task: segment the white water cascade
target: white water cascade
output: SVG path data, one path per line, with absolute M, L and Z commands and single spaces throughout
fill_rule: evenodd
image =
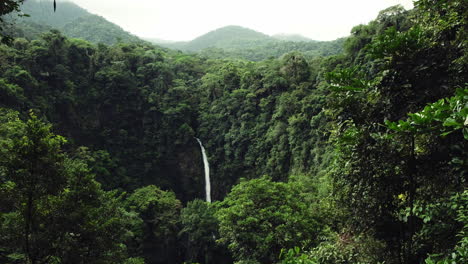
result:
M 209 163 L 206 154 L 205 149 L 203 146 L 201 141 L 197 138 L 195 138 L 199 144 L 200 146 L 203 158 L 204 167 L 205 177 L 205 183 L 206 201 L 210 203 L 211 203 L 211 189 L 210 182 L 209 167 Z

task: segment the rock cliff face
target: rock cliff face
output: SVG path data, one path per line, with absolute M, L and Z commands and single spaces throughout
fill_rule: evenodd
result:
M 204 177 L 204 169 L 203 165 L 202 156 L 198 144 L 194 143 L 195 144 L 190 144 L 187 148 L 181 149 L 176 156 L 177 159 L 174 163 L 174 170 L 177 178 L 176 183 L 181 186 L 174 186 L 181 189 L 176 192 L 177 197 L 183 202 L 187 202 L 196 198 L 205 200 L 204 186 L 205 182 Z

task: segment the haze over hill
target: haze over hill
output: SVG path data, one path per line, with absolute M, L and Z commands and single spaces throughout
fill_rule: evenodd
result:
M 336 54 L 342 51 L 343 39 L 327 42 L 318 42 L 296 34 L 283 34 L 272 36 L 241 26 L 231 25 L 216 29 L 187 42 L 177 42 L 153 38 L 147 40 L 163 47 L 189 52 L 196 52 L 210 58 L 238 58 L 256 61 L 267 59 L 273 57 L 277 58 L 291 51 L 302 51 L 307 57 L 326 56 Z M 11 29 L 11 34 L 18 37 L 24 37 L 30 39 L 36 38 L 40 33 L 55 29 L 60 30 L 65 36 L 87 40 L 95 43 L 114 44 L 118 42 L 142 42 L 139 38 L 125 31 L 119 26 L 108 21 L 104 18 L 93 14 L 73 3 L 69 2 L 59 3 L 57 12 L 52 11 L 52 1 L 26 1 L 22 7 L 22 11 L 31 16 L 17 19 L 17 26 Z
M 208 32 L 190 41 L 179 41 L 165 40 L 156 38 L 148 40 L 158 44 L 165 44 L 169 47 L 180 48 L 178 49 L 193 51 L 197 51 L 211 47 L 222 48 L 240 48 L 244 47 L 247 48 L 254 42 L 260 43 L 271 42 L 277 42 L 278 40 L 296 42 L 316 42 L 316 41 L 298 34 L 289 34 L 283 33 L 270 36 L 264 33 L 248 28 L 235 25 L 229 25 Z
M 280 33 L 293 34 L 299 34 L 315 40 L 328 41 L 347 36 L 354 25 L 364 24 L 372 20 L 379 11 L 389 6 L 401 4 L 407 9 L 413 8 L 412 0 L 333 0 L 321 1 L 299 0 L 286 1 L 250 0 L 225 1 L 213 0 L 194 1 L 180 0 L 88 0 L 71 0 L 87 9 L 92 11 L 121 26 L 126 30 L 144 38 L 155 38 L 178 41 L 189 41 L 211 30 L 229 25 L 237 25 L 249 28 L 271 35 Z
M 312 39 L 311 39 L 299 34 L 291 34 L 282 33 L 278 34 L 272 35 L 272 37 L 280 40 L 291 41 L 299 42 L 303 41 L 308 42 L 313 41 L 317 41 Z

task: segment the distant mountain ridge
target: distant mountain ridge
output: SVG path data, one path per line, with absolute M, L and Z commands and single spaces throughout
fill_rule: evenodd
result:
M 135 43 L 149 41 L 160 46 L 185 52 L 198 53 L 207 58 L 218 59 L 229 58 L 256 61 L 280 57 L 288 52 L 298 51 L 310 58 L 321 56 L 327 56 L 340 53 L 343 49 L 344 38 L 333 41 L 316 41 L 297 34 L 279 34 L 271 36 L 248 28 L 232 25 L 216 29 L 187 42 L 175 42 L 149 38 L 143 40 L 125 31 L 119 26 L 108 21 L 104 18 L 93 14 L 71 2 L 58 2 L 57 12 L 53 11 L 51 0 L 40 1 L 31 0 L 25 2 L 21 7 L 21 11 L 31 16 L 16 19 L 16 25 L 10 30 L 9 34 L 15 37 L 24 37 L 32 40 L 42 33 L 54 29 L 61 31 L 65 36 L 83 39 L 95 43 L 102 43 L 110 45 L 120 42 Z
M 222 49 L 241 48 L 255 42 L 274 42 L 275 39 L 263 33 L 244 27 L 233 25 L 222 27 L 208 32 L 190 41 L 172 41 L 156 39 L 150 40 L 154 43 L 169 47 L 186 51 L 200 51 L 209 48 L 220 48 Z
M 239 26 L 230 25 L 209 32 L 190 41 L 184 42 L 173 42 L 153 40 L 152 42 L 167 48 L 176 49 L 187 52 L 197 52 L 212 58 L 222 58 L 227 57 L 236 58 L 240 58 L 257 61 L 267 59 L 271 57 L 279 57 L 289 52 L 295 51 L 299 51 L 310 57 L 334 55 L 342 52 L 342 46 L 344 38 L 331 41 L 316 41 L 297 34 L 281 34 L 270 36 L 257 31 Z

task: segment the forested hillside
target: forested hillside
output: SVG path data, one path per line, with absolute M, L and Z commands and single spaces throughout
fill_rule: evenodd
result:
M 110 22 L 99 16 L 90 13 L 84 9 L 73 3 L 65 1 L 60 3 L 55 13 L 52 7 L 54 3 L 50 0 L 43 1 L 39 0 L 29 0 L 22 3 L 21 11 L 28 16 L 18 18 L 17 16 L 11 14 L 6 17 L 8 21 L 12 21 L 12 25 L 6 29 L 9 34 L 16 37 L 21 37 L 31 40 L 39 37 L 40 34 L 55 29 L 59 30 L 66 36 L 72 38 L 80 38 L 95 43 L 101 43 L 109 45 L 119 42 L 143 42 L 139 38 L 125 31 L 120 27 Z
M 3 31 L 0 47 L 0 263 L 97 263 L 151 264 L 176 263 L 299 264 L 460 264 L 468 262 L 468 227 L 467 154 L 468 128 L 467 10 L 463 0 L 419 0 L 412 11 L 396 6 L 383 10 L 369 24 L 354 26 L 350 37 L 341 40 L 343 51 L 324 53 L 299 48 L 318 43 L 274 41 L 267 45 L 236 47 L 236 51 L 222 48 L 206 49 L 198 54 L 160 48 L 146 42 L 110 41 L 122 32 L 106 29 L 110 45 L 96 43 L 73 23 L 95 27 L 100 17 L 80 16 L 60 28 L 42 33 L 38 28 L 50 27 L 36 20 L 37 37 L 26 38 L 18 31 Z M 209 161 L 213 202 L 205 202 L 202 154 L 196 138 L 203 142 Z M 16 1 L 8 1 L 0 10 L 1 16 L 21 9 Z M 286 50 L 284 55 L 273 49 L 280 42 L 298 45 L 296 51 Z M 245 34 L 254 42 L 272 38 L 246 29 Z M 27 31 L 29 26 L 20 21 L 15 28 Z M 222 45 L 238 45 L 228 37 Z

